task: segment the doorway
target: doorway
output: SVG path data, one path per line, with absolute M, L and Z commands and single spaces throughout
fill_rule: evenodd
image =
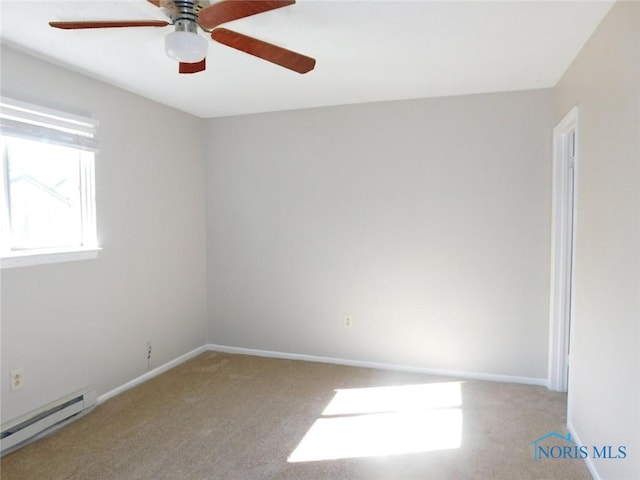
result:
M 564 392 L 568 391 L 570 360 L 570 338 L 572 314 L 572 295 L 575 219 L 575 179 L 577 151 L 578 108 L 574 107 L 558 124 L 553 131 L 553 160 L 551 278 L 549 354 L 549 389 Z

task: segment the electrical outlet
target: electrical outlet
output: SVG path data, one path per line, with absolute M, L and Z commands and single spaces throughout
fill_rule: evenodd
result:
M 151 343 L 148 341 L 146 345 L 147 349 L 147 360 L 149 360 L 151 359 L 152 349 Z
M 17 369 L 10 372 L 11 382 L 10 387 L 10 391 L 13 392 L 20 390 L 24 385 L 24 369 Z
M 344 317 L 344 328 L 351 328 L 352 326 L 352 317 L 348 315 Z

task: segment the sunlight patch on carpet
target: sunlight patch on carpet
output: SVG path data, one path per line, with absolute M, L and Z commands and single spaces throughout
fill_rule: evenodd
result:
M 404 454 L 459 448 L 462 440 L 461 382 L 441 383 L 337 390 L 334 397 L 288 459 L 289 463 Z

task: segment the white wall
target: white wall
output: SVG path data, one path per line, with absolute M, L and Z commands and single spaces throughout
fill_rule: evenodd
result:
M 629 454 L 626 460 L 595 460 L 595 466 L 601 479 L 640 479 L 640 155 L 640 4 L 633 2 L 617 2 L 554 90 L 554 107 L 556 123 L 576 104 L 579 109 L 576 240 L 574 302 L 569 389 L 569 422 L 585 445 L 627 445 Z
M 2 270 L 2 305 L 2 420 L 6 421 L 89 384 L 96 384 L 100 395 L 147 371 L 146 342 L 152 342 L 152 369 L 206 343 L 206 301 L 203 124 L 201 120 L 2 46 L 2 95 L 96 117 L 100 122 L 99 137 L 100 149 L 96 163 L 98 236 L 103 249 L 98 260 Z M 9 393 L 9 371 L 24 367 L 26 386 L 19 392 Z
M 207 130 L 209 342 L 223 345 L 448 370 L 537 378 L 546 378 L 548 325 L 550 216 L 551 90 L 381 103 L 208 120 Z M 353 327 L 346 331 L 342 325 L 344 315 L 353 316 Z

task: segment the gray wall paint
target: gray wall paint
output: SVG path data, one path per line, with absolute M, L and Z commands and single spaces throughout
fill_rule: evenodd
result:
M 640 163 L 640 4 L 633 2 L 617 2 L 556 87 L 554 100 L 555 120 L 559 121 L 573 105 L 579 105 L 579 121 L 577 187 L 577 203 L 574 304 L 569 391 L 569 419 L 583 444 L 628 445 L 629 456 L 625 461 L 597 460 L 595 464 L 601 479 L 635 479 L 640 478 L 640 322 Z
M 207 133 L 209 342 L 225 345 L 441 369 L 546 379 L 548 326 L 550 214 L 551 90 L 534 91 L 383 103 L 286 112 L 208 120 Z M 353 316 L 353 327 L 346 331 L 342 324 L 344 315 Z
M 100 120 L 99 143 L 96 172 L 98 233 L 103 250 L 97 260 L 2 270 L 2 419 L 8 420 L 89 384 L 97 384 L 100 395 L 147 371 L 146 341 L 153 343 L 152 369 L 206 343 L 205 198 L 203 121 L 198 119 L 4 47 L 2 51 L 2 94 L 78 113 L 93 115 Z M 9 371 L 24 367 L 26 385 L 20 392 L 8 393 Z

